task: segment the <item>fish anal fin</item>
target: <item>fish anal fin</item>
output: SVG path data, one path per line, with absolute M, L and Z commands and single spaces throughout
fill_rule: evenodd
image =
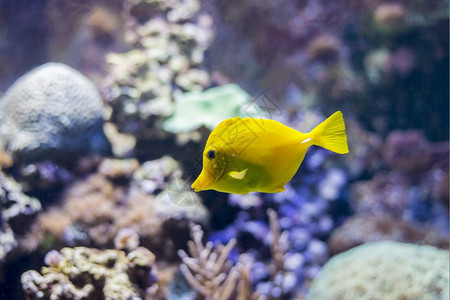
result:
M 285 188 L 283 187 L 272 187 L 274 188 L 270 188 L 265 190 L 261 190 L 261 192 L 268 193 L 277 193 L 285 191 Z
M 285 189 L 283 186 L 282 188 L 278 188 L 273 190 L 271 193 L 276 193 L 285 191 Z
M 244 170 L 237 172 L 239 171 L 233 171 L 229 172 L 229 176 L 235 179 L 242 180 L 245 176 L 247 172 L 248 169 L 244 169 Z

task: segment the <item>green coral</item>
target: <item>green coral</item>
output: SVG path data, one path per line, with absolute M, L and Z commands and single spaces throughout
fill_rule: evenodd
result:
M 211 88 L 201 92 L 191 92 L 185 93 L 176 99 L 175 106 L 175 111 L 172 117 L 168 119 L 164 122 L 164 129 L 173 133 L 188 132 L 197 129 L 203 125 L 212 130 L 222 121 L 228 118 L 244 115 L 241 110 L 251 97 L 246 92 L 237 85 L 232 84 Z
M 417 245 L 388 241 L 382 241 L 359 246 L 334 257 L 326 264 L 319 275 L 314 281 L 306 299 L 311 300 L 321 300 L 356 299 L 364 300 L 373 299 L 413 299 L 430 300 L 449 299 L 449 252 L 430 246 Z

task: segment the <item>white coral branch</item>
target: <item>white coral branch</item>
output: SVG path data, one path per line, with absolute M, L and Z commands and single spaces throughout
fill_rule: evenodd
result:
M 235 267 L 231 268 L 227 258 L 232 249 L 236 243 L 235 239 L 230 240 L 227 245 L 215 248 L 214 250 L 213 243 L 209 242 L 204 245 L 202 241 L 203 237 L 203 232 L 200 226 L 191 224 L 190 228 L 192 240 L 188 242 L 189 255 L 184 250 L 179 250 L 178 253 L 182 261 L 180 269 L 186 279 L 191 285 L 195 289 L 208 300 L 226 300 L 230 298 L 235 288 L 239 276 L 239 272 Z
M 231 266 L 231 262 L 227 260 L 229 254 L 236 244 L 236 239 L 232 239 L 225 245 L 220 245 L 214 248 L 212 242 L 207 242 L 205 246 L 202 241 L 203 237 L 203 231 L 199 225 L 190 224 L 191 236 L 192 240 L 188 242 L 189 255 L 184 250 L 179 250 L 178 253 L 182 261 L 180 268 L 186 279 L 195 290 L 200 294 L 204 296 L 206 300 L 228 300 L 232 298 L 239 300 L 265 300 L 268 298 L 256 292 L 252 292 L 252 285 L 250 277 L 250 272 L 252 265 L 252 261 L 245 255 L 241 255 L 239 261 L 235 266 Z M 280 232 L 276 211 L 268 210 L 272 241 L 271 246 L 271 253 L 273 261 L 272 274 L 272 283 L 276 274 L 284 271 L 284 266 L 285 254 L 288 248 L 288 236 L 287 232 Z

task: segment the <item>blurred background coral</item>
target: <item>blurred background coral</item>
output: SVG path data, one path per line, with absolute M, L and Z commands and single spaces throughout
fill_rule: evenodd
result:
M 278 299 L 449 299 L 449 6 L 446 0 L 415 1 L 231 0 L 81 0 L 0 0 L 0 299 Z M 344 113 L 350 154 L 340 156 L 313 146 L 284 193 L 236 195 L 209 191 L 194 193 L 189 186 L 202 170 L 202 151 L 209 133 L 221 120 L 236 116 L 274 119 L 306 133 L 338 109 Z M 416 274 L 426 274 L 426 281 L 419 280 Z

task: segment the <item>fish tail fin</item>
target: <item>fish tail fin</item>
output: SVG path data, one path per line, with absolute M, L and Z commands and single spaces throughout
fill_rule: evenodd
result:
M 337 153 L 341 154 L 349 153 L 347 141 L 347 137 L 345 131 L 345 125 L 342 112 L 341 111 L 337 111 L 320 124 L 314 128 L 311 132 L 312 137 L 313 141 L 312 142 L 316 145 Z

